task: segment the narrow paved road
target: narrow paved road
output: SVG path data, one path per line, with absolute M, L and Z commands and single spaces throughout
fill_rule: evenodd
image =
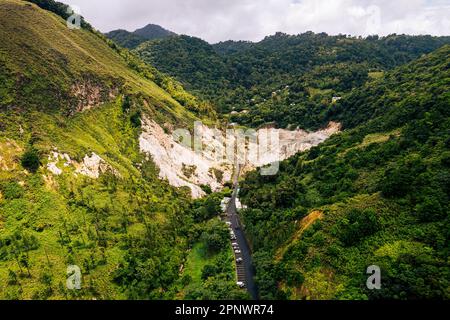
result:
M 238 187 L 239 189 L 238 181 L 240 170 L 238 168 L 234 181 L 234 190 L 230 201 L 227 209 L 228 219 L 230 223 L 231 221 L 231 226 L 235 233 L 237 240 L 231 242 L 237 242 L 239 246 L 239 250 L 242 252 L 236 257 L 240 257 L 244 260 L 241 264 L 237 264 L 237 273 L 239 282 L 245 278 L 244 284 L 245 282 L 246 287 L 252 298 L 257 301 L 259 296 L 257 287 L 254 281 L 255 272 L 252 260 L 252 254 L 249 246 L 244 232 L 241 226 L 240 220 L 237 212 L 236 203 L 236 199 L 238 195 Z

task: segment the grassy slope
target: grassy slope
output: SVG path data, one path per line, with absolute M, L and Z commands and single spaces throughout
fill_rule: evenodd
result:
M 375 299 L 379 298 L 400 299 L 448 299 L 450 270 L 448 262 L 449 244 L 449 142 L 449 68 L 450 46 L 445 47 L 414 62 L 396 70 L 358 90 L 336 107 L 334 115 L 349 129 L 309 152 L 297 156 L 283 163 L 280 175 L 270 178 L 259 177 L 257 173 L 250 174 L 242 185 L 242 199 L 253 209 L 244 212 L 244 220 L 254 247 L 258 281 L 264 298 L 318 299 Z M 365 288 L 367 267 L 374 264 L 382 267 L 382 291 L 370 291 Z M 319 211 L 322 217 L 303 230 L 306 221 Z
M 6 98 L 3 97 L 2 105 L 11 105 L 21 107 L 20 103 L 27 102 L 27 108 L 31 105 L 41 108 L 59 107 L 63 103 L 64 95 L 70 95 L 70 90 L 72 85 L 92 78 L 92 82 L 111 89 L 115 87 L 125 88 L 131 93 L 141 93 L 149 99 L 149 103 L 158 111 L 162 109 L 180 119 L 191 120 L 195 118 L 183 108 L 166 92 L 150 81 L 137 74 L 128 67 L 127 63 L 102 40 L 96 34 L 86 30 L 71 30 L 65 26 L 65 21 L 52 13 L 39 9 L 34 5 L 21 1 L 6 0 L 1 3 L 0 11 L 1 19 L 0 37 L 2 44 L 0 55 L 0 61 L 2 68 L 2 74 L 8 73 L 7 89 L 2 87 L 2 92 L 7 91 Z M 33 100 L 29 101 L 30 96 Z
M 76 298 L 118 299 L 130 297 L 137 298 L 172 298 L 176 293 L 173 283 L 178 279 L 178 269 L 184 258 L 189 243 L 184 228 L 189 228 L 188 208 L 190 201 L 188 191 L 176 190 L 157 178 L 157 169 L 139 153 L 137 138 L 140 130 L 130 122 L 130 113 L 136 111 L 146 114 L 162 124 L 186 125 L 198 118 L 150 79 L 158 77 L 147 69 L 144 77 L 129 67 L 130 62 L 112 48 L 98 34 L 85 30 L 69 30 L 61 18 L 24 1 L 6 0 L 0 3 L 0 148 L 0 281 L 0 299 L 53 299 Z M 62 160 L 58 165 L 65 173 L 55 177 L 45 169 L 48 154 L 55 147 L 80 162 L 87 153 L 96 152 L 119 173 L 120 177 L 106 174 L 95 180 L 74 174 L 74 167 L 64 167 Z M 81 113 L 72 112 L 80 102 L 71 89 L 76 83 L 104 89 L 104 96 L 97 107 Z M 20 157 L 31 144 L 40 152 L 42 167 L 35 173 L 29 173 L 21 166 Z M 79 265 L 83 273 L 83 290 L 69 291 L 65 289 L 66 269 L 69 264 Z M 136 262 L 148 271 L 144 274 L 133 273 L 130 277 L 116 281 L 118 271 L 129 267 L 129 260 L 123 262 L 131 247 L 136 256 L 142 254 Z M 131 96 L 132 102 L 131 111 L 123 111 L 121 93 Z M 133 276 L 144 289 L 137 295 L 133 292 Z M 180 87 L 171 91 L 176 94 L 187 95 Z M 150 252 L 139 252 L 143 248 L 155 248 Z M 110 97 L 109 92 L 117 93 L 115 97 Z
M 184 273 L 192 278 L 192 282 L 197 283 L 201 283 L 201 275 L 203 267 L 208 264 L 208 262 L 212 261 L 212 257 L 206 257 L 205 249 L 203 244 L 199 243 L 194 246 L 191 251 L 187 259 L 186 266 Z

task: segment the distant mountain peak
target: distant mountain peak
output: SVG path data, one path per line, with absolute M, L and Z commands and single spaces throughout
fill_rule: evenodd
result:
M 144 27 L 136 30 L 132 32 L 122 29 L 114 30 L 110 32 L 105 34 L 109 38 L 117 43 L 122 46 L 131 49 L 135 48 L 142 43 L 147 41 L 159 39 L 163 39 L 172 36 L 176 36 L 177 34 L 162 27 L 158 25 L 153 24 L 149 24 Z
M 148 40 L 159 39 L 177 35 L 177 34 L 162 27 L 158 25 L 153 24 L 149 24 L 144 27 L 136 30 L 133 33 L 147 39 Z

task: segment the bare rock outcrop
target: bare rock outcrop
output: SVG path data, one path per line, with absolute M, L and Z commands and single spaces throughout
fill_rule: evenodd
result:
M 239 130 L 230 130 L 225 133 L 200 124 L 195 125 L 193 137 L 189 130 L 177 130 L 171 135 L 166 133 L 162 127 L 151 119 L 144 118 L 142 124 L 142 132 L 139 139 L 140 150 L 153 160 L 160 171 L 158 176 L 162 179 L 167 179 L 172 186 L 179 187 L 189 187 L 194 198 L 205 196 L 201 185 L 209 185 L 214 192 L 221 189 L 226 181 L 230 181 L 237 163 L 245 172 L 273 163 L 283 161 L 299 152 L 307 150 L 325 141 L 332 135 L 340 131 L 340 127 L 338 123 L 331 122 L 327 128 L 314 132 L 308 132 L 301 130 L 292 131 L 280 129 L 272 129 L 268 128 L 255 131 L 240 132 Z

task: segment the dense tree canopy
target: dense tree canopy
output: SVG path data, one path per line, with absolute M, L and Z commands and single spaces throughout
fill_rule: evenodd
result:
M 346 100 L 337 104 L 333 112 L 349 129 L 310 151 L 299 155 L 281 164 L 281 173 L 273 177 L 263 177 L 257 172 L 248 174 L 243 183 L 241 194 L 244 202 L 250 206 L 243 214 L 245 226 L 254 248 L 258 282 L 263 298 L 364 299 L 448 299 L 450 275 L 448 266 L 450 213 L 450 179 L 448 160 L 450 141 L 450 119 L 449 70 L 450 45 L 412 63 L 388 73 L 384 78 L 367 84 L 351 93 Z M 370 291 L 365 287 L 366 267 L 377 264 L 382 270 L 382 290 Z
M 385 72 L 413 60 L 442 46 L 450 41 L 448 37 L 392 35 L 385 37 L 356 38 L 343 35 L 333 36 L 309 32 L 294 36 L 281 33 L 266 38 L 259 43 L 229 41 L 213 45 L 193 37 L 181 36 L 143 43 L 134 50 L 147 62 L 182 82 L 188 89 L 211 101 L 221 113 L 228 115 L 232 113 L 230 121 L 255 127 L 274 122 L 281 127 L 317 128 L 326 124 L 326 114 L 333 108 L 336 98 L 345 98 L 352 90 L 372 80 L 382 77 Z

